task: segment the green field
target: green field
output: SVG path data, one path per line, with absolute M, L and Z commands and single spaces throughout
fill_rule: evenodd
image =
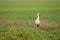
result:
M 60 35 L 59 37 L 60 33 L 60 0 L 0 0 L 0 40 L 60 40 Z M 41 24 L 41 28 L 37 29 L 36 30 L 34 22 L 36 18 L 36 14 L 39 12 L 41 16 L 40 17 Z

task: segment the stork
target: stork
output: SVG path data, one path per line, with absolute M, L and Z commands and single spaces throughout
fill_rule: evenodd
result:
M 40 25 L 40 18 L 39 20 L 40 15 L 41 14 L 37 13 L 37 19 L 35 21 L 36 26 L 39 27 Z

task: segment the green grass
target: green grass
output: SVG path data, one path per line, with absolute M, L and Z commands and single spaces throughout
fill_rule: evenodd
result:
M 35 0 L 31 1 L 33 0 L 24 0 L 26 1 L 19 0 L 21 1 L 17 0 L 18 1 L 12 0 L 6 0 L 8 1 L 4 0 L 0 0 L 0 40 L 60 40 L 60 35 L 59 37 L 60 33 L 60 1 L 58 0 L 42 0 L 44 1 L 40 0 L 35 1 L 37 0 Z M 38 29 L 35 28 L 34 20 L 36 19 L 36 13 L 38 13 L 39 12 L 41 16 L 40 17 L 41 23 L 41 27 Z
M 49 30 L 47 31 L 43 31 L 43 30 L 30 27 L 26 27 L 25 25 L 25 27 L 23 26 L 19 27 L 17 26 L 14 26 L 10 27 L 0 27 L 0 40 L 60 40 L 60 35 L 59 37 L 60 33 L 60 27 L 58 28 L 54 28 L 52 31 L 51 28 L 49 32 Z
M 42 19 L 43 20 L 51 20 L 49 19 L 54 20 L 52 19 L 57 20 L 55 19 L 60 20 L 59 18 L 60 18 L 59 14 L 60 16 L 60 6 L 59 1 L 56 2 L 52 1 L 54 2 L 49 1 L 51 2 L 47 1 L 49 2 L 0 2 L 0 19 L 18 19 L 22 20 L 20 19 L 25 20 L 25 19 L 28 20 L 32 20 L 30 19 L 35 20 L 32 18 L 36 18 L 36 13 L 39 12 L 40 12 L 40 13 L 42 16 L 41 15 Z M 57 15 L 56 16 L 56 14 L 57 14 Z

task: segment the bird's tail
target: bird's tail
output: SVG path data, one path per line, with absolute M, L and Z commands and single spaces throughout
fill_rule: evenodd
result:
M 38 28 L 40 25 L 37 25 Z

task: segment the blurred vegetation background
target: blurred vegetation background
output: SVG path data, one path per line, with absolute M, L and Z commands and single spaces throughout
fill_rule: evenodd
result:
M 60 0 L 0 0 L 0 40 L 60 40 L 60 35 L 59 37 L 60 33 Z M 38 13 L 39 12 L 41 16 L 40 15 L 41 27 L 37 29 L 34 27 L 36 27 L 34 23 L 34 22 L 36 18 L 36 13 Z

